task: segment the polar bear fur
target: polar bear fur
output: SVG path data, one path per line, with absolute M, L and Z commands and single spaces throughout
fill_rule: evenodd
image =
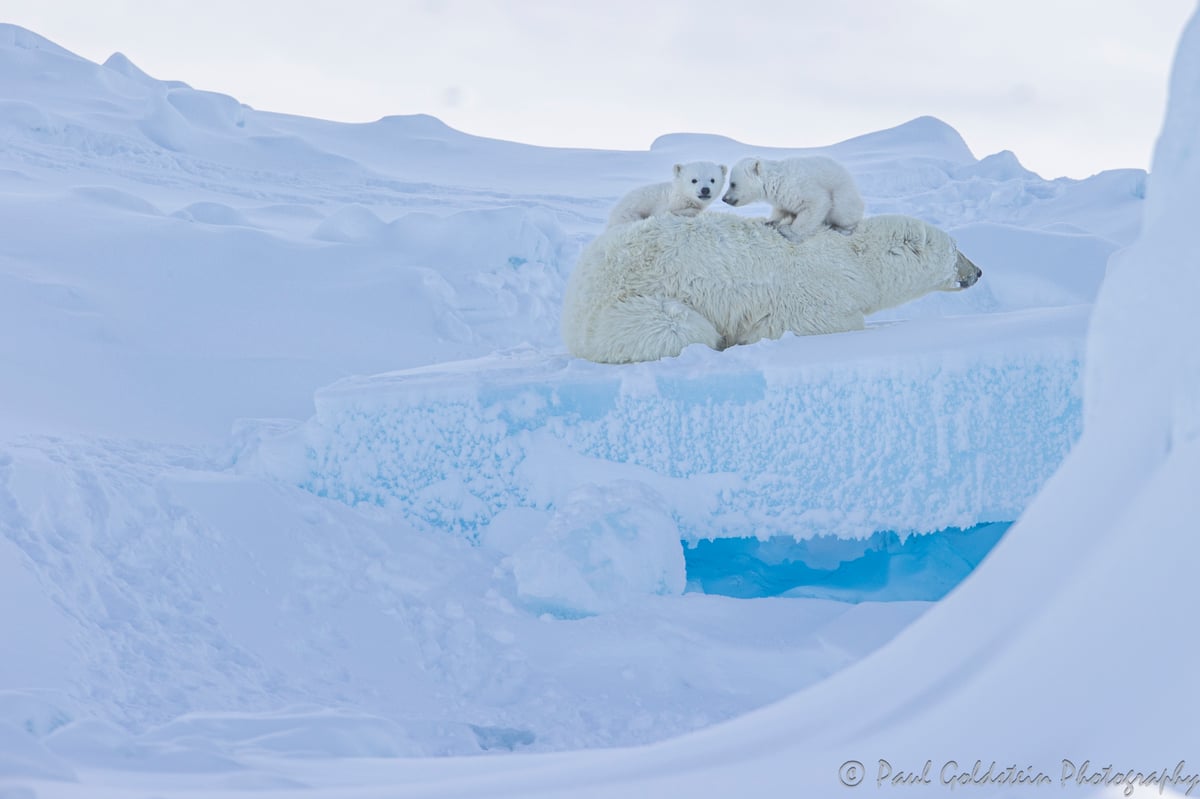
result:
M 682 216 L 696 216 L 720 195 L 725 183 L 727 167 L 713 162 L 693 162 L 674 165 L 674 177 L 672 181 L 637 188 L 625 195 L 614 207 L 610 214 L 609 227 L 626 224 L 662 214 L 672 214 Z
M 823 156 L 788 158 L 777 161 L 749 158 L 743 159 L 735 165 L 730 176 L 730 187 L 722 199 L 726 204 L 737 206 L 765 200 L 773 205 L 773 211 L 768 223 L 779 228 L 780 232 L 795 241 L 800 241 L 824 228 L 831 227 L 843 232 L 851 232 L 863 218 L 864 204 L 853 178 L 843 166 L 834 160 Z
M 895 215 L 866 218 L 851 236 L 824 230 L 799 243 L 790 242 L 760 220 L 713 212 L 691 218 L 661 216 L 606 231 L 585 248 L 567 283 L 562 318 L 563 339 L 572 355 L 594 361 L 612 363 L 647 361 L 677 355 L 690 344 L 701 343 L 715 349 L 778 337 L 788 331 L 802 335 L 863 329 L 865 316 L 938 290 L 952 291 L 972 286 L 982 272 L 958 252 L 951 236 L 919 220 Z

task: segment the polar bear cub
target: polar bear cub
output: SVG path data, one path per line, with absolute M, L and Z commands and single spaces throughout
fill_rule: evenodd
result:
M 773 161 L 763 159 L 747 158 L 740 160 L 731 171 L 729 188 L 722 200 L 733 207 L 759 201 L 770 202 L 774 208 L 768 224 L 776 227 L 790 240 L 799 241 L 826 227 L 850 234 L 863 218 L 864 204 L 853 178 L 845 168 L 833 159 L 821 156 L 810 156 Z
M 711 162 L 693 162 L 674 165 L 674 177 L 672 181 L 644 186 L 629 192 L 614 206 L 609 218 L 609 227 L 625 224 L 667 213 L 682 216 L 696 216 L 718 197 L 724 186 L 728 167 Z

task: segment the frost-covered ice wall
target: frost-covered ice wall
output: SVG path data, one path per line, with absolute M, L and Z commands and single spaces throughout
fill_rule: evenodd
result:
M 929 320 L 844 335 L 786 339 L 719 353 L 696 347 L 679 358 L 626 366 L 600 365 L 527 349 L 476 360 L 346 380 L 317 392 L 315 417 L 295 431 L 264 444 L 258 454 L 268 469 L 318 494 L 349 502 L 398 506 L 419 524 L 476 537 L 502 512 L 514 508 L 553 510 L 578 486 L 633 479 L 649 486 L 673 514 L 683 538 L 839 535 L 862 537 L 879 530 L 914 532 L 1014 519 L 1064 457 L 1080 430 L 1079 367 L 1086 308 L 1067 308 L 975 318 Z

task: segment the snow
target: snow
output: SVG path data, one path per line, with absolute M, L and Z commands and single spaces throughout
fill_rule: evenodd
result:
M 605 484 L 580 486 L 567 495 L 543 529 L 527 537 L 511 554 L 511 565 L 518 597 L 533 608 L 545 608 L 556 615 L 600 613 L 646 595 L 681 595 L 686 583 L 684 556 L 679 544 L 681 534 L 659 493 L 637 481 L 616 481 Z
M 0 634 L 0 797 L 211 796 L 766 796 L 840 792 L 838 765 L 860 760 L 870 787 L 883 760 L 905 771 L 980 758 L 1061 777 L 1064 761 L 1169 772 L 1196 747 L 1189 591 L 1200 466 L 1200 366 L 1187 299 L 1200 292 L 1189 235 L 1196 206 L 1200 22 L 1193 20 L 1182 41 L 1152 175 L 1121 169 L 1081 181 L 1040 179 L 1007 151 L 977 160 L 952 127 L 930 117 L 819 149 L 856 173 L 870 213 L 906 212 L 948 229 L 985 274 L 978 287 L 898 307 L 857 333 L 774 341 L 619 368 L 569 360 L 558 341 L 558 307 L 573 260 L 626 188 L 660 179 L 674 161 L 786 154 L 711 136 L 669 134 L 645 152 L 551 150 L 466 136 L 426 116 L 347 125 L 256 111 L 228 97 L 149 77 L 122 55 L 94 65 L 19 27 L 0 24 Z

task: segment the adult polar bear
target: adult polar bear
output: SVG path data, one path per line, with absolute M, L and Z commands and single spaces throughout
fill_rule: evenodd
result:
M 938 290 L 953 291 L 973 286 L 982 272 L 958 251 L 951 236 L 918 219 L 890 214 L 864 219 L 851 236 L 827 229 L 795 244 L 758 220 L 718 212 L 691 217 L 661 216 L 607 230 L 584 249 L 566 287 L 561 328 L 568 350 L 577 357 L 608 363 L 647 361 L 676 355 L 695 342 L 717 349 L 779 336 L 788 331 L 803 335 L 863 329 L 865 316 Z

